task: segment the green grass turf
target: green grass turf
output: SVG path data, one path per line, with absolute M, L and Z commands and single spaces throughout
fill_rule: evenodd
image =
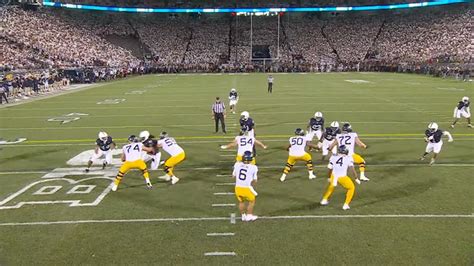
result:
M 396 215 L 401 214 L 472 215 L 474 186 L 470 183 L 474 165 L 474 130 L 468 129 L 464 120 L 454 129 L 449 128 L 454 106 L 462 96 L 474 97 L 472 84 L 415 75 L 368 73 L 343 73 L 339 74 L 275 74 L 275 87 L 272 96 L 266 93 L 266 76 L 262 74 L 240 75 L 193 75 L 143 76 L 117 81 L 79 92 L 0 109 L 0 137 L 5 139 L 28 138 L 23 144 L 0 146 L 0 201 L 29 184 L 41 180 L 41 176 L 55 168 L 68 167 L 66 161 L 83 151 L 92 148 L 98 131 L 105 130 L 122 145 L 127 136 L 146 129 L 155 134 L 166 129 L 187 152 L 187 159 L 175 172 L 182 180 L 175 187 L 155 179 L 163 172 L 150 172 L 155 188 L 147 191 L 138 172 L 129 172 L 117 193 L 109 193 L 97 207 L 70 207 L 64 204 L 46 205 L 27 205 L 17 209 L 0 210 L 0 265 L 35 264 L 218 264 L 341 264 L 378 265 L 383 264 L 468 265 L 473 263 L 473 217 L 400 218 L 330 218 L 334 215 Z M 210 118 L 210 107 L 216 95 L 226 99 L 230 87 L 236 87 L 240 94 L 238 111 L 248 110 L 256 122 L 257 137 L 269 146 L 268 151 L 259 150 L 257 160 L 260 168 L 256 214 L 268 217 L 283 216 L 320 215 L 326 218 L 298 219 L 263 219 L 251 224 L 241 223 L 231 224 L 227 221 L 193 221 L 42 225 L 11 226 L 6 224 L 27 222 L 192 217 L 226 217 L 239 211 L 232 207 L 212 208 L 212 203 L 236 203 L 234 196 L 213 196 L 214 192 L 232 192 L 232 186 L 217 186 L 216 183 L 233 182 L 229 177 L 215 175 L 230 175 L 234 152 L 220 151 L 217 145 L 229 142 L 238 132 L 238 115 L 227 115 L 229 135 L 213 134 L 213 122 Z M 278 180 L 287 156 L 284 146 L 296 127 L 304 127 L 315 111 L 323 111 L 326 121 L 350 121 L 369 149 L 359 151 L 368 163 L 367 175 L 372 181 L 358 186 L 351 211 L 341 211 L 345 191 L 337 187 L 329 206 L 321 208 L 318 203 L 326 186 L 326 167 L 319 154 L 313 153 L 318 179 L 310 182 L 303 167 L 294 168 L 284 184 Z M 423 133 L 429 121 L 434 121 L 454 135 L 455 143 L 445 143 L 437 165 L 431 167 L 417 159 L 424 150 Z M 29 190 L 14 201 L 63 200 L 69 196 L 32 196 Z M 79 120 L 64 124 L 46 121 L 70 113 L 88 113 Z M 204 252 L 235 251 L 236 257 L 204 257 Z M 98 105 L 99 100 L 123 98 L 127 100 L 117 105 Z M 207 237 L 209 232 L 235 232 L 233 237 Z M 109 182 L 89 181 L 103 190 Z M 345 80 L 365 80 L 371 83 L 354 84 Z M 126 94 L 135 90 L 147 90 L 142 94 Z M 94 195 L 85 195 L 83 199 L 92 199 Z M 69 176 L 76 180 L 84 177 Z

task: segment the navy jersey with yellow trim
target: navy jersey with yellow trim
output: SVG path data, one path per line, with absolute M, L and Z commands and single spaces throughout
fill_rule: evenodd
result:
M 111 136 L 108 136 L 106 140 L 107 141 L 102 141 L 99 137 L 96 141 L 96 145 L 100 148 L 99 149 L 103 151 L 107 151 L 111 149 L 111 145 L 114 144 L 113 140 Z
M 241 118 L 240 121 L 240 125 L 241 127 L 245 127 L 247 130 L 248 131 L 252 131 L 250 130 L 254 129 L 255 124 L 252 118 L 247 118 L 249 119 L 245 120 Z
M 309 122 L 309 126 L 312 131 L 322 130 L 324 127 L 324 118 L 317 119 L 313 117 L 314 118 L 311 118 Z
M 427 129 L 425 132 L 426 137 L 427 137 L 429 142 L 434 143 L 439 143 L 441 141 L 443 134 L 444 131 L 440 129 L 436 130 L 438 131 L 433 132 Z
M 323 136 L 326 140 L 331 141 L 335 139 L 336 135 L 341 133 L 341 130 L 339 128 L 335 129 L 331 127 L 326 127 L 324 132 L 323 135 Z

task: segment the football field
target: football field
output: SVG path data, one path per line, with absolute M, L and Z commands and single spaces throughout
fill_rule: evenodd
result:
M 377 73 L 330 73 L 326 74 L 275 74 L 274 94 L 267 94 L 266 74 L 149 75 L 98 84 L 76 92 L 0 109 L 0 137 L 5 141 L 0 146 L 0 265 L 100 264 L 105 265 L 182 264 L 321 265 L 378 265 L 395 264 L 442 265 L 472 265 L 474 261 L 474 184 L 474 129 L 467 128 L 465 119 L 450 129 L 454 107 L 464 95 L 474 99 L 474 86 L 470 83 L 418 75 Z M 304 128 L 317 110 L 323 112 L 327 127 L 331 121 L 348 121 L 368 146 L 367 150 L 356 149 L 367 161 L 366 174 L 370 181 L 356 186 L 356 194 L 349 211 L 342 211 L 345 189 L 337 187 L 328 206 L 320 207 L 319 202 L 327 185 L 327 162 L 321 161 L 321 153 L 312 152 L 317 179 L 309 180 L 303 163 L 298 163 L 282 184 L 279 179 L 288 155 L 285 148 L 296 127 Z M 156 136 L 166 130 L 186 152 L 187 159 L 174 171 L 181 180 L 175 185 L 159 180 L 163 170 L 149 172 L 154 188 L 148 191 L 139 172 L 128 172 L 117 192 L 111 192 L 110 185 L 120 165 L 117 148 L 116 164 L 103 170 L 98 163 L 89 174 L 84 169 L 99 131 L 105 131 L 113 137 L 119 147 L 126 143 L 127 137 L 146 129 Z M 245 109 L 255 121 L 257 138 L 268 146 L 267 150 L 257 149 L 257 164 L 259 168 L 258 194 L 255 212 L 261 218 L 251 223 L 240 222 L 231 175 L 236 150 L 220 150 L 220 145 L 230 142 L 239 133 L 238 116 Z M 454 142 L 445 141 L 437 162 L 433 167 L 418 159 L 425 149 L 424 130 L 432 120 L 453 134 Z M 228 135 L 214 134 L 214 122 L 211 118 L 211 106 L 217 95 L 226 100 L 231 87 L 237 88 L 240 97 L 236 114 L 227 114 Z M 18 137 L 28 140 L 13 144 Z M 235 224 L 231 214 L 237 215 Z

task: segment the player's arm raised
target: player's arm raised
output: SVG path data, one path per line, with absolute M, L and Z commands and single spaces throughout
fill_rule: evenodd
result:
M 263 143 L 258 140 L 255 139 L 255 143 L 264 149 L 267 149 L 267 146 L 263 144 Z
M 367 145 L 361 141 L 357 136 L 355 139 L 356 144 L 361 147 L 365 149 L 367 148 Z
M 220 148 L 222 149 L 226 149 L 231 148 L 237 146 L 237 141 L 234 139 L 232 142 L 226 145 L 221 145 Z
M 448 142 L 453 142 L 454 140 L 451 134 L 449 134 L 451 133 L 447 131 L 443 131 L 443 135 L 448 137 Z

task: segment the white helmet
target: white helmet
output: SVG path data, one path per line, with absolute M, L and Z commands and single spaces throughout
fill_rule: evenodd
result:
M 438 124 L 434 122 L 432 122 L 428 125 L 428 129 L 433 132 L 437 131 L 438 129 Z
M 234 92 L 237 90 L 234 88 L 232 88 L 231 91 Z
M 107 140 L 108 136 L 109 135 L 105 132 L 102 131 L 98 133 L 98 138 L 103 141 Z
M 331 122 L 330 126 L 334 128 L 339 128 L 339 123 L 336 121 L 332 121 L 334 122 Z
M 469 101 L 469 97 L 465 96 L 462 98 L 463 103 L 464 102 L 468 102 Z
M 241 114 L 241 117 L 245 120 L 247 120 L 249 117 L 249 112 L 245 111 L 244 110 Z
M 316 112 L 314 115 L 315 118 L 322 118 L 323 116 L 324 115 L 320 112 Z
M 150 135 L 149 131 L 144 130 L 146 131 L 141 131 L 139 135 L 139 138 L 143 141 L 148 139 Z

